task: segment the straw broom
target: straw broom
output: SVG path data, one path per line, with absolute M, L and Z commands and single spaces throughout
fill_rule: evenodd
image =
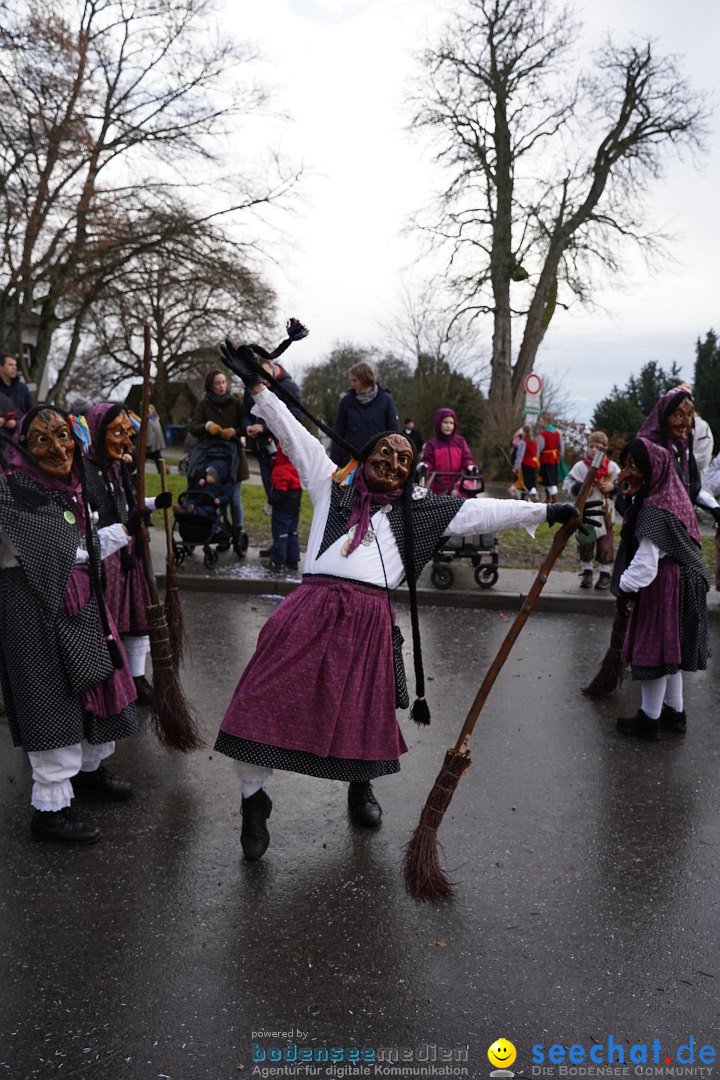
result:
M 582 694 L 591 697 L 602 697 L 611 693 L 620 686 L 624 675 L 625 664 L 622 658 L 622 650 L 628 623 L 628 616 L 617 611 L 614 618 L 611 633 L 610 644 L 604 656 L 597 674 L 587 686 L 582 688 Z
M 187 641 L 182 608 L 180 600 L 172 536 L 172 525 L 170 517 L 170 509 L 166 507 L 163 511 L 166 546 L 166 583 L 164 609 L 169 631 L 171 650 L 174 668 L 178 672 L 184 658 Z M 160 477 L 162 493 L 167 493 L 167 465 L 161 457 Z
M 447 751 L 442 766 L 422 811 L 419 823 L 411 839 L 405 847 L 404 862 L 405 883 L 409 892 L 417 899 L 434 901 L 453 894 L 453 887 L 444 874 L 439 861 L 437 846 L 437 831 L 462 776 L 472 763 L 468 745 L 471 734 L 497 677 L 547 581 L 550 571 L 571 537 L 582 521 L 582 512 L 604 454 L 597 452 L 576 500 L 580 516 L 565 524 L 555 533 L 551 547 L 521 608 L 508 631 L 495 658 L 489 668 L 470 709 L 454 747 Z
M 174 665 L 169 629 L 164 607 L 160 603 L 151 560 L 148 532 L 145 526 L 141 526 L 139 536 L 146 578 L 152 602 L 147 611 L 154 689 L 151 710 L 152 726 L 159 740 L 165 747 L 186 752 L 201 748 L 204 744 L 188 705 Z M 145 486 L 145 470 L 150 379 L 151 346 L 150 327 L 144 325 L 143 389 L 142 420 L 139 440 L 138 459 L 138 506 L 144 508 Z

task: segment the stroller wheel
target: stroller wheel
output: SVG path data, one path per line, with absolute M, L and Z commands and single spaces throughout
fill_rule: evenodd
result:
M 184 545 L 178 543 L 173 540 L 173 554 L 177 565 L 181 565 L 184 561 L 186 556 Z
M 208 568 L 210 568 L 216 564 L 218 560 L 218 553 L 214 548 L 207 546 L 204 549 L 204 565 Z
M 491 588 L 497 582 L 499 575 L 497 568 L 495 566 L 481 565 L 476 567 L 474 574 L 475 582 L 482 588 Z
M 441 563 L 433 566 L 431 573 L 431 582 L 437 588 L 443 590 L 450 588 L 454 581 L 454 574 L 450 567 Z
M 233 550 L 238 558 L 242 558 L 246 555 L 249 545 L 249 536 L 245 531 L 241 531 L 233 545 Z

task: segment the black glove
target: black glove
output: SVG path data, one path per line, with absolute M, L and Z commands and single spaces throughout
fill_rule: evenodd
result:
M 242 380 L 246 387 L 251 388 L 259 384 L 265 374 L 256 355 L 249 346 L 241 346 L 237 349 L 228 338 L 226 338 L 224 343 L 220 345 L 220 353 L 223 363 Z
M 130 511 L 126 525 L 127 530 L 132 536 L 136 536 L 140 534 L 142 527 L 148 528 L 151 524 L 151 511 L 144 508 L 142 509 L 134 509 Z
M 632 610 L 636 594 L 619 590 L 616 599 L 616 609 L 624 618 L 628 618 Z
M 578 507 L 572 503 L 548 504 L 546 511 L 546 520 L 551 527 L 557 523 L 566 524 L 579 515 Z M 583 513 L 582 521 L 577 530 L 587 536 L 588 531 L 583 525 L 597 526 L 601 523 L 603 515 L 601 508 L 602 500 L 594 500 L 586 502 Z
M 708 511 L 712 516 L 714 518 L 716 529 L 720 530 L 720 506 L 712 508 Z
M 162 510 L 169 508 L 172 504 L 173 498 L 171 491 L 166 491 L 159 494 L 155 497 L 155 509 Z

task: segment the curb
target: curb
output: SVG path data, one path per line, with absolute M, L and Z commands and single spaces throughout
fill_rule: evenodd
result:
M 178 574 L 177 581 L 179 591 L 249 595 L 287 596 L 300 586 L 300 580 L 251 578 L 244 579 L 211 577 L 202 575 Z M 418 605 L 429 607 L 455 607 L 498 610 L 520 610 L 528 594 L 479 589 L 475 593 L 464 589 L 442 591 L 419 588 L 417 592 Z M 561 595 L 550 593 L 540 595 L 535 605 L 535 610 L 542 611 L 614 616 L 615 608 L 613 599 Z M 396 590 L 393 600 L 400 603 L 409 603 L 409 596 L 406 586 Z M 156 576 L 158 588 L 164 588 L 166 579 L 163 573 Z

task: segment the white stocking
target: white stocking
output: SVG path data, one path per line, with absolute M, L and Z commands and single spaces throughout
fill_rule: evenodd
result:
M 254 764 L 235 760 L 234 764 L 240 780 L 242 797 L 247 799 L 254 794 L 264 786 L 264 782 L 272 776 L 273 769 Z
M 145 674 L 146 660 L 150 645 L 149 636 L 123 636 L 122 641 L 128 660 L 132 676 L 137 679 Z
M 664 703 L 679 712 L 683 712 L 683 684 L 682 671 L 678 671 L 672 675 L 667 676 L 667 686 L 665 694 Z
M 646 716 L 654 720 L 659 719 L 665 697 L 668 676 L 660 677 L 662 678 L 641 683 L 641 707 Z

